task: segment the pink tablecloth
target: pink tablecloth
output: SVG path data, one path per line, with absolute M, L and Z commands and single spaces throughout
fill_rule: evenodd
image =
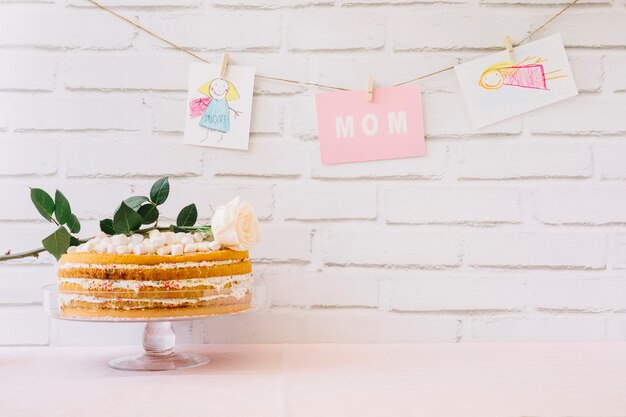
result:
M 607 344 L 514 344 L 330 345 L 226 345 L 182 347 L 178 350 L 192 350 L 210 356 L 212 362 L 204 367 L 185 371 L 150 373 L 133 373 L 109 369 L 105 362 L 114 356 L 139 351 L 139 347 L 115 348 L 0 348 L 0 416 L 73 417 L 88 416 L 126 417 L 133 416 L 160 417 L 215 416 L 226 417 L 283 416 L 308 417 L 425 416 L 483 417 L 530 416 L 626 416 L 626 343 Z

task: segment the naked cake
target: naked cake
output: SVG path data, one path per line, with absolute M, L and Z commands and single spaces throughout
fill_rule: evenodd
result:
M 237 198 L 225 206 L 218 207 L 211 222 L 211 231 L 179 232 L 155 229 L 145 233 L 108 235 L 103 233 L 77 246 L 70 247 L 67 253 L 61 256 L 58 269 L 59 305 L 62 314 L 67 317 L 127 318 L 131 319 L 190 316 L 232 313 L 250 309 L 252 297 L 252 270 L 248 250 L 259 241 L 258 221 L 252 207 Z

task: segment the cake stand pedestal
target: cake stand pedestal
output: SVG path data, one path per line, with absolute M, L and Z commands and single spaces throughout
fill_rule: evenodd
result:
M 172 324 L 173 321 L 184 321 L 195 320 L 222 314 L 209 314 L 205 315 L 141 318 L 99 317 L 83 317 L 64 314 L 60 307 L 60 300 L 58 287 L 55 283 L 44 287 L 44 307 L 49 316 L 55 319 L 86 322 L 114 322 L 118 323 L 141 322 L 146 323 L 143 334 L 144 354 L 128 355 L 109 360 L 108 364 L 111 368 L 129 371 L 160 371 L 181 369 L 197 367 L 209 363 L 209 358 L 199 354 L 191 353 L 178 353 L 174 351 L 176 339 Z M 246 313 L 264 308 L 268 303 L 268 289 L 266 284 L 257 282 L 251 286 L 252 298 L 249 309 L 226 314 L 233 315 Z
M 136 371 L 155 371 L 180 369 L 198 367 L 208 363 L 209 359 L 203 355 L 191 353 L 175 353 L 174 350 L 176 337 L 171 322 L 147 322 L 143 334 L 143 343 L 144 353 L 137 355 L 129 355 L 116 358 L 109 361 L 108 365 L 114 369 Z

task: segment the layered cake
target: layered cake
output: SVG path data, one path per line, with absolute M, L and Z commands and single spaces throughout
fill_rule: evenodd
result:
M 109 236 L 102 234 L 91 240 L 74 248 L 61 257 L 58 274 L 60 308 L 63 315 L 73 317 L 149 318 L 234 313 L 250 308 L 252 293 L 251 264 L 247 250 L 234 250 L 225 248 L 217 241 L 207 241 L 203 233 L 185 233 L 161 232 L 154 230 L 148 235 L 121 235 Z

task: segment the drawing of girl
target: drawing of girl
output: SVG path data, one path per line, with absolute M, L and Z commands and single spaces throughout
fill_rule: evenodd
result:
M 239 99 L 239 95 L 235 87 L 230 81 L 220 78 L 216 78 L 200 87 L 198 91 L 208 97 L 204 99 L 198 99 L 190 101 L 190 114 L 192 118 L 201 115 L 199 125 L 209 130 L 214 131 L 221 132 L 221 141 L 224 133 L 230 132 L 230 112 L 232 111 L 237 118 L 241 113 L 230 107 L 229 102 Z
M 545 72 L 542 58 L 528 57 L 519 63 L 507 62 L 502 62 L 493 65 L 484 70 L 478 82 L 481 87 L 487 90 L 495 90 L 505 86 L 511 86 L 534 89 L 548 90 L 546 81 L 560 78 L 564 78 L 568 76 L 559 73 L 561 69 Z

